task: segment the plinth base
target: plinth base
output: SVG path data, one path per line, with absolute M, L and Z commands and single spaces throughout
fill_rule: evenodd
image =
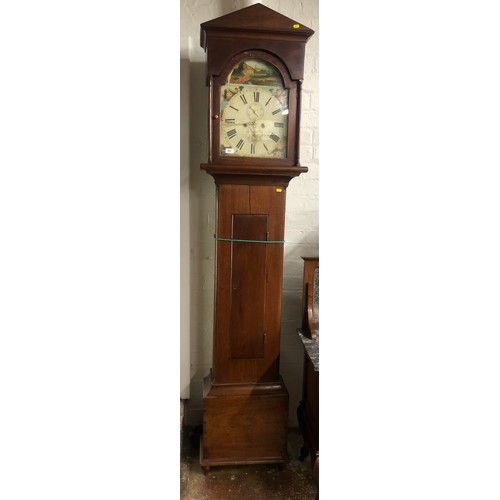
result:
M 288 392 L 282 380 L 270 384 L 214 385 L 209 375 L 204 381 L 204 406 L 203 435 L 200 441 L 200 464 L 206 473 L 211 466 L 270 463 L 282 464 L 288 461 L 287 444 L 288 404 L 289 399 Z

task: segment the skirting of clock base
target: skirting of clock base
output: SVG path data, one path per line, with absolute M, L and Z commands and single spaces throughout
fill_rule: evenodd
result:
M 211 466 L 254 464 L 281 464 L 288 462 L 287 443 L 288 406 L 289 397 L 287 389 L 281 379 L 273 384 L 212 385 L 209 375 L 205 380 L 204 401 L 203 435 L 200 441 L 200 464 L 206 473 Z

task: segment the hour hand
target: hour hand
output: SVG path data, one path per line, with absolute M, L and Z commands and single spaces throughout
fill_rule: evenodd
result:
M 256 117 L 259 117 L 259 115 L 257 111 L 254 111 L 256 110 L 252 107 L 254 106 L 250 106 L 249 108 L 253 113 Z

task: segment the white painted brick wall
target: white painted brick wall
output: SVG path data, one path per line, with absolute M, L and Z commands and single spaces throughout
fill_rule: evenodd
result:
M 188 425 L 199 425 L 202 420 L 202 378 L 208 374 L 212 364 L 214 241 L 215 188 L 212 177 L 199 169 L 199 164 L 207 160 L 208 145 L 207 136 L 207 93 L 204 77 L 206 55 L 199 45 L 199 32 L 201 23 L 244 7 L 249 2 L 214 0 L 192 0 L 181 2 L 180 44 L 182 57 L 188 59 L 190 69 L 189 80 L 181 83 L 189 86 L 191 98 L 188 109 L 181 109 L 181 113 L 189 122 L 189 149 L 183 157 L 190 158 L 181 165 L 181 171 L 189 173 L 189 184 L 181 186 L 181 196 L 189 197 L 189 230 L 181 241 L 181 257 L 189 260 L 189 273 L 181 278 L 181 287 L 189 288 L 190 303 L 182 305 L 181 315 L 189 315 L 189 327 L 181 331 L 181 350 L 184 340 L 190 355 L 190 398 L 187 405 L 185 418 Z M 303 256 L 318 255 L 319 243 L 319 93 L 319 11 L 318 0 L 265 0 L 261 3 L 313 29 L 315 33 L 306 46 L 305 75 L 303 85 L 301 136 L 301 164 L 309 168 L 308 173 L 292 180 L 287 190 L 287 208 L 285 226 L 284 270 L 280 370 L 290 395 L 289 424 L 297 425 L 296 409 L 301 399 L 303 351 L 296 333 L 301 321 Z

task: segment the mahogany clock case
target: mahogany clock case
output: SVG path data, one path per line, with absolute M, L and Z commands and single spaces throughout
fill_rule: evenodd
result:
M 203 400 L 203 434 L 200 443 L 200 463 L 206 472 L 213 465 L 256 463 L 282 463 L 287 461 L 287 439 L 289 394 L 279 373 L 286 189 L 290 180 L 308 170 L 299 161 L 301 90 L 304 67 L 305 43 L 315 32 L 259 3 L 201 24 L 201 45 L 207 52 L 207 80 L 209 103 L 209 161 L 200 167 L 213 177 L 216 185 L 216 232 L 213 367 L 204 381 Z M 259 157 L 254 151 L 229 157 L 221 153 L 221 91 L 233 69 L 240 63 L 257 58 L 275 69 L 281 81 L 275 88 L 286 88 L 288 98 L 287 106 L 280 107 L 280 122 L 287 126 L 286 153 L 279 156 Z M 284 129 L 279 141 L 284 141 Z M 269 123 L 277 127 L 270 118 Z

